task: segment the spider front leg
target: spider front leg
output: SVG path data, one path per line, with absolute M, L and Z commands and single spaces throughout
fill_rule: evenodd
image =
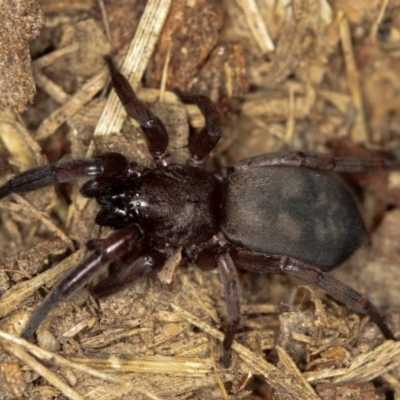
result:
M 67 182 L 82 178 L 100 176 L 103 171 L 103 162 L 98 159 L 77 159 L 73 160 L 62 160 L 53 164 L 46 165 L 28 170 L 10 179 L 5 185 L 0 188 L 0 199 L 5 197 L 13 193 L 23 193 L 32 191 L 64 182 Z
M 106 56 L 105 60 L 109 69 L 111 78 L 112 85 L 116 93 L 124 107 L 128 115 L 138 122 L 145 136 L 149 151 L 154 160 L 155 164 L 159 167 L 165 166 L 171 163 L 171 157 L 167 151 L 168 143 L 168 134 L 164 125 L 161 120 L 148 109 L 137 97 L 133 89 L 127 79 L 118 70 L 111 57 Z
M 106 263 L 118 260 L 134 245 L 138 243 L 142 238 L 142 232 L 138 226 L 133 225 L 115 233 L 100 243 L 93 252 L 80 262 L 77 266 L 73 268 L 53 287 L 51 291 L 35 312 L 29 322 L 22 334 L 22 338 L 29 339 L 34 333 L 50 311 L 60 302 L 68 299 L 90 281 L 101 269 Z
M 108 153 L 98 157 L 89 159 L 83 159 L 61 160 L 57 162 L 28 170 L 12 178 L 4 185 L 0 189 L 0 199 L 5 197 L 13 193 L 23 193 L 32 191 L 61 183 L 69 182 L 85 178 L 93 178 L 101 176 L 107 176 L 122 172 L 128 167 L 128 163 L 125 157 L 117 153 Z

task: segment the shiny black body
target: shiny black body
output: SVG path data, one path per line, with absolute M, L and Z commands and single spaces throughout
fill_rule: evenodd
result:
M 94 197 L 103 208 L 99 214 L 97 222 L 101 225 L 106 225 L 116 229 L 136 223 L 146 226 L 146 230 L 153 240 L 164 240 L 168 237 L 168 244 L 174 246 L 181 246 L 202 243 L 208 240 L 218 231 L 219 219 L 218 215 L 221 204 L 221 187 L 216 177 L 204 170 L 188 165 L 171 165 L 163 168 L 159 168 L 146 171 L 139 177 L 120 179 L 120 186 L 116 190 L 112 177 L 109 182 L 112 196 L 107 191 L 106 195 L 97 189 L 93 190 L 87 188 L 93 184 L 90 182 L 82 188 L 82 193 L 88 197 Z
M 161 267 L 181 247 L 196 265 L 203 270 L 218 269 L 223 284 L 227 307 L 227 325 L 223 347 L 223 364 L 229 367 L 231 347 L 240 322 L 240 309 L 237 267 L 254 272 L 295 275 L 308 282 L 319 285 L 335 298 L 361 313 L 366 313 L 379 326 L 386 338 L 394 339 L 394 335 L 379 312 L 367 298 L 326 273 L 337 266 L 355 251 L 366 240 L 366 231 L 356 203 L 344 185 L 329 175 L 326 171 L 347 172 L 375 172 L 382 169 L 399 169 L 398 163 L 385 160 L 367 159 L 335 158 L 325 155 L 297 153 L 268 154 L 241 161 L 231 167 L 215 173 L 206 172 L 204 164 L 207 156 L 219 140 L 221 133 L 220 117 L 214 105 L 204 96 L 180 96 L 183 102 L 197 104 L 206 119 L 205 128 L 189 135 L 189 159 L 185 165 L 176 164 L 168 152 L 168 135 L 163 124 L 136 96 L 126 79 L 118 72 L 111 59 L 107 58 L 113 86 L 128 114 L 139 122 L 155 164 L 152 169 L 130 162 L 122 154 L 110 153 L 89 159 L 64 160 L 27 171 L 13 178 L 0 188 L 0 199 L 12 193 L 22 193 L 58 183 L 90 178 L 80 190 L 84 196 L 96 199 L 100 207 L 96 220 L 99 225 L 111 227 L 116 232 L 104 240 L 91 241 L 88 247 L 92 252 L 57 283 L 30 320 L 22 336 L 31 337 L 47 314 L 57 303 L 70 297 L 86 284 L 109 262 L 123 260 L 127 266 L 101 281 L 93 290 L 99 296 L 109 295 L 133 283 Z

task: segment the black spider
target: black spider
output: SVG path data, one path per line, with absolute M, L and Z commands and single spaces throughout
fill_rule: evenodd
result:
M 103 241 L 94 241 L 91 245 L 92 252 L 56 284 L 32 317 L 22 336 L 30 338 L 51 309 L 61 301 L 69 298 L 92 279 L 104 264 L 122 259 L 129 261 L 129 265 L 100 282 L 94 289 L 95 294 L 103 296 L 116 292 L 163 265 L 178 247 L 182 246 L 185 252 L 198 267 L 204 270 L 219 269 L 227 304 L 227 326 L 223 343 L 223 365 L 229 367 L 232 343 L 240 321 L 237 268 L 255 272 L 294 275 L 325 290 L 333 297 L 358 312 L 367 314 L 379 327 L 386 338 L 394 340 L 394 335 L 379 312 L 366 297 L 326 273 L 345 260 L 365 241 L 367 234 L 356 203 L 344 185 L 321 171 L 354 172 L 374 172 L 385 169 L 399 169 L 399 163 L 378 159 L 335 158 L 327 155 L 296 153 L 279 153 L 263 155 L 244 160 L 215 174 L 204 170 L 205 159 L 221 137 L 221 120 L 215 107 L 206 96 L 180 96 L 183 102 L 197 104 L 206 119 L 205 128 L 189 136 L 190 156 L 185 165 L 176 165 L 168 152 L 168 135 L 163 124 L 136 96 L 125 77 L 118 72 L 111 59 L 107 57 L 113 87 L 129 115 L 139 122 L 155 164 L 153 170 L 129 161 L 122 154 L 110 153 L 89 159 L 66 160 L 29 170 L 13 178 L 0 188 L 0 199 L 10 194 L 31 191 L 62 182 L 91 178 L 80 190 L 84 196 L 96 199 L 100 206 L 96 219 L 97 224 L 110 227 L 117 231 Z

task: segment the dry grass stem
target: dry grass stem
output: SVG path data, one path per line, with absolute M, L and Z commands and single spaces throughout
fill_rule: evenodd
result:
M 19 346 L 14 344 L 12 340 L 7 341 L 7 337 L 9 339 L 11 335 L 9 335 L 0 331 L 1 340 L 7 349 L 8 352 L 16 357 L 21 361 L 28 366 L 35 372 L 41 376 L 52 385 L 60 391 L 63 395 L 69 399 L 74 400 L 85 400 L 85 396 L 82 396 L 73 389 L 62 380 L 57 374 L 53 372 L 49 369 L 44 366 L 33 357 L 31 356 L 25 351 L 23 346 Z
M 62 385 L 59 382 L 59 378 L 49 370 L 45 368 L 38 362 L 34 358 L 29 356 L 23 349 L 24 349 L 32 354 L 40 360 L 50 362 L 58 366 L 61 366 L 77 370 L 105 381 L 115 383 L 122 386 L 129 391 L 135 391 L 142 394 L 151 399 L 156 400 L 160 400 L 159 397 L 145 390 L 136 387 L 129 381 L 110 375 L 89 367 L 86 365 L 70 361 L 58 355 L 45 350 L 22 339 L 13 336 L 5 332 L 0 331 L 0 337 L 3 342 L 7 342 L 7 348 L 11 348 L 13 349 L 12 353 L 20 357 L 20 355 L 24 357 L 23 361 L 28 360 L 27 365 L 28 365 L 55 386 L 59 388 L 66 395 L 75 394 L 75 392 L 68 392 L 70 388 L 61 381 Z M 70 397 L 74 399 L 83 399 L 85 398 L 76 393 L 76 397 Z M 35 363 L 31 362 L 32 359 Z
M 339 14 L 338 18 L 340 30 L 341 41 L 345 62 L 347 79 L 351 96 L 355 107 L 357 111 L 355 126 L 352 133 L 352 140 L 356 142 L 367 142 L 369 138 L 368 130 L 366 124 L 364 107 L 359 78 L 359 74 L 355 60 L 348 20 L 346 18 L 343 14 Z
M 238 3 L 242 9 L 246 17 L 247 22 L 254 39 L 258 45 L 260 49 L 262 54 L 265 54 L 275 50 L 275 46 L 268 32 L 266 24 L 261 15 L 255 0 L 238 0 Z
M 283 365 L 283 369 L 279 369 L 265 360 L 238 343 L 234 342 L 232 349 L 240 355 L 243 360 L 255 373 L 263 375 L 267 382 L 278 392 L 283 392 L 296 398 L 318 399 L 318 398 L 308 384 L 299 373 L 294 377 L 291 371 L 294 365 L 290 363 L 290 370 L 287 369 L 288 365 L 287 358 L 285 358 L 286 364 Z M 191 323 L 211 336 L 222 342 L 223 338 L 223 334 L 218 330 L 205 323 L 187 311 L 172 303 L 171 306 L 176 313 L 186 319 Z
M 104 68 L 103 70 L 91 79 L 61 107 L 56 110 L 42 122 L 37 131 L 35 138 L 37 140 L 43 140 L 51 135 L 65 122 L 88 102 L 103 88 L 108 77 L 107 70 Z

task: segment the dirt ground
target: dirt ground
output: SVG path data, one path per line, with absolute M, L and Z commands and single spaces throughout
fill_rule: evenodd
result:
M 122 152 L 129 160 L 153 166 L 142 135 L 135 121 L 129 120 L 111 88 L 103 57 L 110 53 L 142 99 L 164 122 L 170 135 L 170 151 L 179 162 L 186 161 L 189 125 L 199 130 L 205 122 L 196 106 L 182 104 L 172 90 L 208 95 L 217 106 L 223 118 L 223 136 L 211 155 L 207 167 L 211 172 L 258 154 L 283 151 L 321 152 L 341 156 L 400 159 L 400 0 L 120 0 L 4 0 L 0 4 L 0 185 L 23 170 L 66 158 L 88 157 L 108 151 Z M 85 256 L 87 240 L 107 237 L 111 232 L 94 224 L 98 205 L 80 196 L 78 183 L 5 198 L 0 204 L 0 399 L 303 399 L 400 399 L 400 342 L 385 340 L 375 324 L 330 298 L 322 290 L 290 277 L 261 275 L 240 272 L 242 319 L 230 369 L 224 369 L 220 362 L 226 308 L 218 272 L 199 270 L 177 251 L 173 260 L 157 275 L 105 299 L 97 299 L 87 287 L 54 309 L 39 329 L 33 344 L 18 338 L 27 321 L 57 280 Z M 370 242 L 331 274 L 368 297 L 385 316 L 395 335 L 400 338 L 400 180 L 399 170 L 372 175 L 354 174 L 341 177 L 357 196 L 370 234 Z

